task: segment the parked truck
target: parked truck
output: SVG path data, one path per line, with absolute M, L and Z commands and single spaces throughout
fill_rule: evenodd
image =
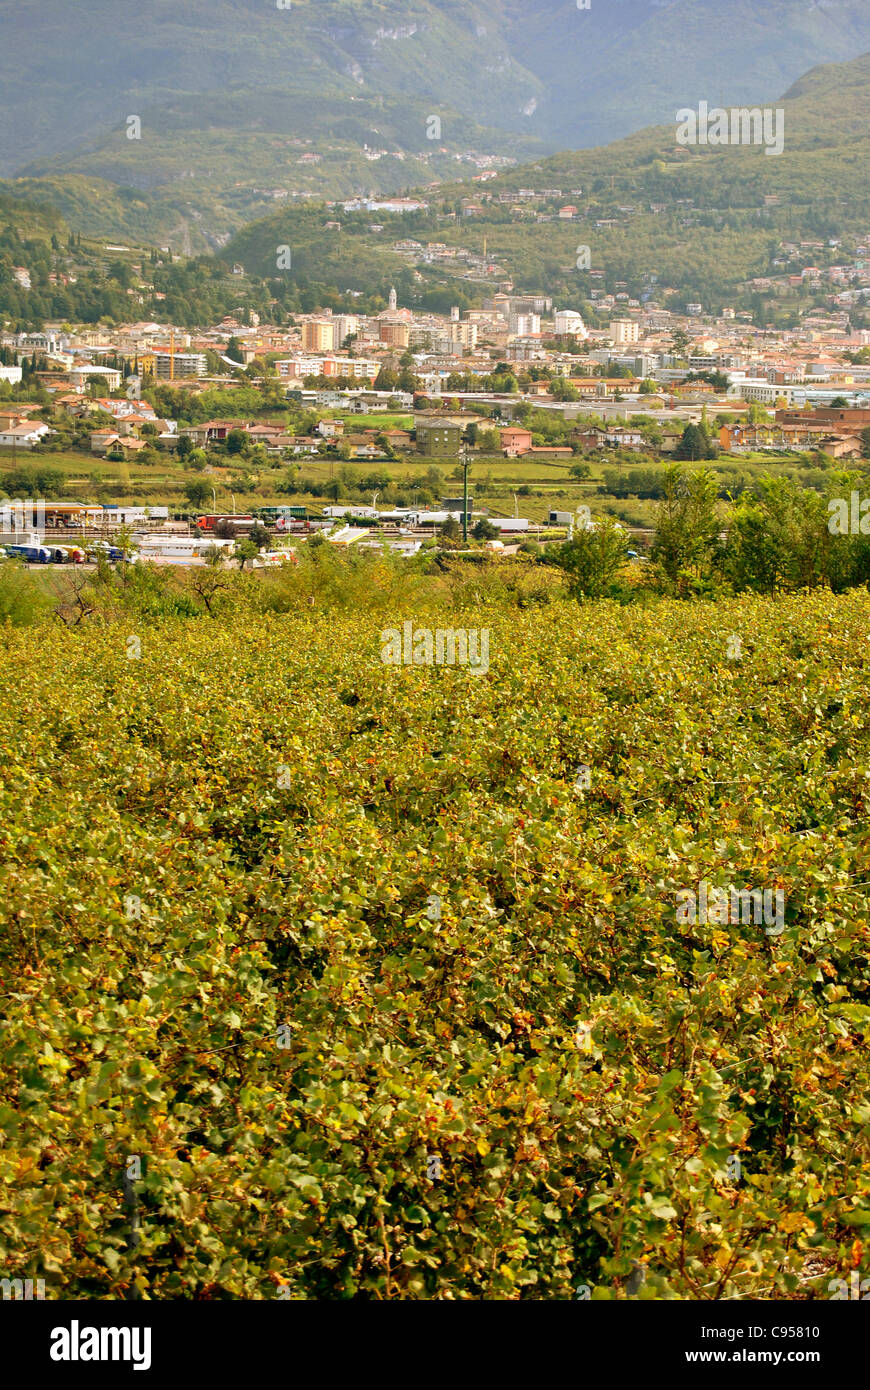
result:
M 44 564 L 51 563 L 52 555 L 50 548 L 40 545 L 11 545 L 6 547 L 6 553 L 12 558 L 16 558 L 28 563 L 35 563 Z

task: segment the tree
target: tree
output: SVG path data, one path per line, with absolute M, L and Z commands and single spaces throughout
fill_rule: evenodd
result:
M 480 430 L 477 441 L 479 450 L 483 453 L 501 453 L 501 439 L 497 430 L 493 428 Z
M 477 540 L 483 541 L 498 538 L 500 534 L 499 530 L 486 518 L 480 518 L 473 526 L 471 534 Z
M 254 543 L 258 550 L 265 548 L 270 544 L 271 538 L 270 534 L 266 527 L 260 523 L 255 523 L 250 529 L 248 534 L 250 540 Z
M 722 563 L 725 574 L 736 588 L 772 592 L 779 587 L 806 588 L 829 582 L 835 589 L 848 581 L 850 568 L 855 561 L 863 562 L 866 543 L 860 535 L 852 553 L 852 536 L 833 535 L 828 527 L 829 515 L 825 497 L 785 477 L 761 479 L 755 491 L 743 493 L 737 501 L 730 521 L 727 545 Z M 837 493 L 849 494 L 848 489 L 834 483 Z
M 577 532 L 572 539 L 548 550 L 547 555 L 548 561 L 567 574 L 571 597 L 594 598 L 606 595 L 626 560 L 626 543 L 624 530 L 612 518 L 606 517 L 597 521 L 592 529 L 584 529 Z
M 234 455 L 242 453 L 248 443 L 248 436 L 246 431 L 241 429 L 234 429 L 229 431 L 226 438 L 226 445 L 227 453 Z
M 715 554 L 718 543 L 719 523 L 716 508 L 718 481 L 709 469 L 701 469 L 688 474 L 679 464 L 672 464 L 665 471 L 662 483 L 664 495 L 657 509 L 655 534 L 650 556 L 659 563 L 670 581 L 675 584 L 682 569 L 692 571 L 698 576 L 706 572 Z
M 678 328 L 672 333 L 672 350 L 674 355 L 679 359 L 686 359 L 690 341 L 688 333 L 684 329 Z
M 129 554 L 135 549 L 132 529 L 126 525 L 122 525 L 116 532 L 114 538 L 114 543 L 117 548 L 121 550 L 123 559 L 123 567 L 122 571 L 126 576 L 126 564 Z
M 235 336 L 231 336 L 228 343 L 225 356 L 241 364 L 244 363 L 241 341 Z
M 713 442 L 706 424 L 693 424 L 689 423 L 686 427 L 674 454 L 675 458 L 681 460 L 698 461 L 715 457 L 718 451 Z
M 205 505 L 211 495 L 211 487 L 202 479 L 194 478 L 184 484 L 184 494 L 191 506 L 199 508 Z
M 550 393 L 554 400 L 568 402 L 577 401 L 579 398 L 579 393 L 576 387 L 572 383 L 562 376 L 558 376 L 551 382 L 550 389 Z
M 442 540 L 450 542 L 461 540 L 462 536 L 462 529 L 454 516 L 449 516 L 441 525 L 439 529 L 439 534 Z
M 258 554 L 258 547 L 250 537 L 246 537 L 237 541 L 233 553 L 233 557 L 239 560 L 239 569 L 243 570 L 247 561 L 255 559 Z
M 860 437 L 862 446 L 862 457 L 870 459 L 870 426 L 861 431 Z
M 215 525 L 214 531 L 217 538 L 222 539 L 235 539 L 237 532 L 234 523 L 228 519 L 221 519 Z
M 183 460 L 188 458 L 195 448 L 192 439 L 186 435 L 182 435 L 177 438 L 176 450 L 178 457 Z

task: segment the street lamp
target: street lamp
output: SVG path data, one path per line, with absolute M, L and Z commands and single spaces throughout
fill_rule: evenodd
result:
M 461 459 L 463 471 L 463 541 L 467 544 L 468 536 L 468 473 L 469 463 L 466 448 L 463 446 L 461 453 Z

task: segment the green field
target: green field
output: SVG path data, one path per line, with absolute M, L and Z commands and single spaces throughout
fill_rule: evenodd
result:
M 198 474 L 186 469 L 172 454 L 161 454 L 157 462 L 147 465 L 136 459 L 119 463 L 83 453 L 18 453 L 16 467 L 41 466 L 59 470 L 65 475 L 65 497 L 85 502 L 167 505 L 175 511 L 191 509 L 184 494 L 184 485 L 199 476 L 215 493 L 200 510 L 233 510 L 241 513 L 256 506 L 306 505 L 315 512 L 334 501 L 330 495 L 316 497 L 301 490 L 279 491 L 290 469 L 297 478 L 325 484 L 347 475 L 361 482 L 373 475 L 390 477 L 403 495 L 403 505 L 416 505 L 415 479 L 421 479 L 433 463 L 441 473 L 440 495 L 460 495 L 462 471 L 456 460 L 434 460 L 410 452 L 390 462 L 379 460 L 343 460 L 318 456 L 299 457 L 292 461 L 271 460 L 265 468 L 224 456 L 212 471 Z M 509 459 L 499 455 L 473 455 L 468 487 L 476 506 L 496 515 L 517 513 L 535 522 L 544 522 L 550 509 L 571 510 L 584 503 L 595 513 L 609 513 L 631 526 L 648 528 L 653 525 L 657 502 L 632 496 L 622 499 L 602 491 L 604 470 L 616 467 L 631 474 L 633 466 L 617 465 L 611 457 L 547 462 L 539 459 Z M 722 456 L 710 465 L 715 473 L 740 474 L 750 483 L 781 471 L 800 473 L 809 463 L 793 456 Z M 387 506 L 380 483 L 361 490 L 342 488 L 339 501 L 370 503 L 373 491 L 380 491 L 380 503 Z M 591 471 L 588 479 L 578 480 L 570 476 L 571 463 L 585 461 Z M 0 489 L 4 472 L 12 468 L 12 452 L 3 448 L 0 452 Z M 669 461 L 649 459 L 645 467 L 663 470 Z M 400 428 L 410 423 L 409 417 L 395 416 Z M 349 416 L 348 427 L 351 433 L 357 420 Z M 521 487 L 530 490 L 524 495 L 516 495 Z

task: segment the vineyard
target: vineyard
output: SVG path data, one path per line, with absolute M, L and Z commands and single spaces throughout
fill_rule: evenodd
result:
M 560 598 L 520 606 L 484 596 L 473 608 L 319 605 L 270 612 L 239 579 L 239 604 L 194 617 L 120 613 L 67 629 L 55 621 L 1 630 L 0 965 L 4 987 L 0 1041 L 0 1273 L 45 1279 L 49 1299 L 829 1299 L 831 1283 L 867 1266 L 868 1144 L 870 681 L 867 590 L 628 607 Z M 489 668 L 382 663 L 381 630 L 415 622 L 489 630 Z M 783 891 L 784 927 L 678 921 L 678 895 L 702 885 Z

